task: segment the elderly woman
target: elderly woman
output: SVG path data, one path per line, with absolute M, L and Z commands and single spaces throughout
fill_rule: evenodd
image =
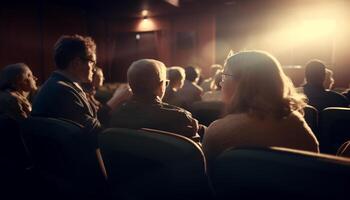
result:
M 223 100 L 227 107 L 227 115 L 223 118 L 213 122 L 208 128 L 203 141 L 203 148 L 210 161 L 224 151 L 232 147 L 266 147 L 275 146 L 316 152 L 320 152 L 318 142 L 312 131 L 306 123 L 302 115 L 299 111 L 306 105 L 304 96 L 297 94 L 291 82 L 283 72 L 278 61 L 272 56 L 265 52 L 257 51 L 240 52 L 230 57 L 225 65 L 221 84 Z
M 33 75 L 31 70 L 26 64 L 22 63 L 18 63 L 9 65 L 1 70 L 0 79 L 0 114 L 5 115 L 17 120 L 21 120 L 28 117 L 31 111 L 31 104 L 28 100 L 27 97 L 29 93 L 34 91 L 37 89 L 36 82 L 37 78 Z

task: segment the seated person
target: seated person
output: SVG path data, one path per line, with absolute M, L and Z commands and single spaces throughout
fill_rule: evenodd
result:
M 75 122 L 83 126 L 88 133 L 98 133 L 101 129 L 101 125 L 87 98 L 87 97 L 81 86 L 81 83 L 86 82 L 91 82 L 93 74 L 92 72 L 96 62 L 96 46 L 93 40 L 89 37 L 83 37 L 79 35 L 75 35 L 71 36 L 62 36 L 56 43 L 54 49 L 54 60 L 57 68 L 44 84 L 38 93 L 34 101 L 32 115 L 41 117 L 62 118 Z M 112 108 L 116 107 L 121 100 L 119 100 L 117 95 L 106 104 Z
M 203 93 L 203 89 L 199 86 L 197 84 L 199 77 L 200 73 L 198 69 L 192 66 L 189 66 L 185 68 L 185 73 L 186 75 L 184 84 L 182 88 L 178 91 L 179 103 L 175 105 L 185 108 L 190 108 L 193 102 L 202 100 L 201 99 L 201 97 Z
M 215 86 L 212 91 L 208 91 L 203 94 L 202 99 L 204 101 L 222 101 L 221 94 L 221 85 L 222 76 L 222 72 L 219 72 L 215 75 L 214 80 L 214 84 Z
M 191 138 L 198 138 L 197 132 L 199 127 L 196 119 L 192 118 L 191 113 L 178 107 L 162 102 L 167 82 L 166 77 L 166 67 L 162 62 L 151 59 L 142 59 L 132 63 L 127 72 L 127 79 L 133 93 L 133 97 L 113 112 L 110 122 L 110 127 L 115 127 L 135 129 L 146 128 L 156 129 L 171 132 Z
M 210 66 L 210 77 L 204 80 L 203 81 L 200 85 L 200 86 L 203 90 L 203 92 L 212 91 L 216 89 L 215 84 L 215 78 L 216 74 L 222 71 L 222 66 L 218 64 L 215 64 Z
M 326 67 L 325 78 L 324 83 L 323 83 L 325 90 L 332 90 L 334 83 L 335 82 L 333 76 L 333 71 L 327 68 Z
M 296 93 L 291 82 L 282 70 L 278 61 L 273 57 L 267 53 L 260 51 L 244 51 L 233 55 L 228 59 L 224 69 L 222 81 L 222 94 L 223 100 L 227 107 L 227 114 L 224 118 L 214 121 L 208 128 L 203 139 L 203 149 L 209 161 L 212 160 L 225 150 L 234 147 L 266 147 L 275 146 L 317 152 L 319 152 L 319 147 L 317 139 L 299 111 L 305 106 L 304 97 Z
M 176 105 L 178 100 L 177 97 L 177 91 L 183 87 L 185 78 L 185 73 L 184 69 L 180 67 L 175 66 L 167 69 L 167 77 L 169 81 L 169 84 L 166 89 L 165 94 L 163 98 L 163 102 L 170 103 L 168 104 Z
M 349 85 L 348 89 L 347 89 L 341 94 L 344 95 L 348 100 L 349 102 L 350 100 L 350 85 Z
M 28 117 L 32 109 L 31 103 L 28 99 L 28 94 L 37 90 L 36 82 L 37 78 L 33 75 L 31 70 L 26 64 L 22 63 L 17 63 L 15 64 L 9 65 L 1 70 L 0 79 L 0 114 L 5 115 L 16 120 L 20 120 L 24 119 Z
M 104 125 L 108 124 L 108 122 L 111 116 L 112 108 L 106 104 L 100 102 L 95 98 L 96 90 L 103 85 L 104 79 L 104 77 L 102 69 L 98 67 L 95 67 L 93 71 L 93 77 L 92 82 L 82 83 L 82 86 L 93 110 L 93 111 L 98 118 L 100 122 Z M 131 90 L 130 89 L 127 85 L 123 85 L 116 90 L 115 91 L 115 95 L 112 96 L 119 96 L 120 91 L 121 92 L 127 94 L 122 96 L 126 99 L 125 100 L 131 95 L 131 91 L 128 92 L 123 90 Z M 120 100 L 122 99 L 117 99 Z
M 338 93 L 333 91 L 327 90 L 324 85 L 326 73 L 326 67 L 324 63 L 318 60 L 312 60 L 307 63 L 305 69 L 305 73 L 306 83 L 303 87 L 303 91 L 309 100 L 308 104 L 314 106 L 318 111 L 322 111 L 324 109 L 328 107 L 348 107 L 349 103 L 346 97 Z

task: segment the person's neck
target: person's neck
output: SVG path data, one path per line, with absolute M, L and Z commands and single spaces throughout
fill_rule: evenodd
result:
M 80 82 L 76 76 L 75 77 L 74 73 L 69 70 L 57 70 L 57 72 L 61 74 L 73 82 L 77 82 L 78 83 Z
M 162 99 L 158 96 L 154 94 L 134 94 L 133 97 L 133 99 L 140 100 L 138 101 L 153 102 L 162 102 Z

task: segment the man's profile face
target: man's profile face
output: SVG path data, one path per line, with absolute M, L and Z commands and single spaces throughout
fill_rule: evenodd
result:
M 85 57 L 80 57 L 80 61 L 81 60 L 79 68 L 78 67 L 79 72 L 78 72 L 80 76 L 80 81 L 83 82 L 92 82 L 93 78 L 93 70 L 96 64 L 96 54 L 94 53 L 90 55 Z

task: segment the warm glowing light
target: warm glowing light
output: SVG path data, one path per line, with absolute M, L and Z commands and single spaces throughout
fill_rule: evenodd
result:
M 142 12 L 141 13 L 143 17 L 148 16 L 148 12 L 149 14 L 148 10 L 142 10 Z
M 137 30 L 138 31 L 154 31 L 156 28 L 156 26 L 153 20 L 148 18 L 143 18 L 145 19 L 142 19 L 138 25 Z

